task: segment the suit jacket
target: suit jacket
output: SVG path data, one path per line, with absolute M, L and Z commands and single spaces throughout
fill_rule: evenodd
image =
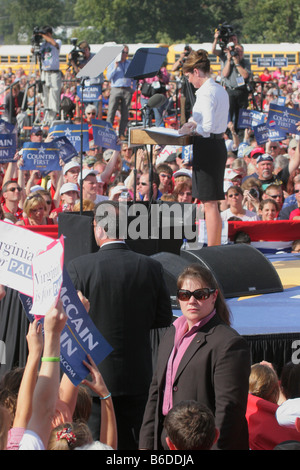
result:
M 234 330 L 222 322 L 216 314 L 211 320 L 198 331 L 185 353 L 179 365 L 173 385 L 173 406 L 184 400 L 195 400 L 208 406 L 215 414 L 216 427 L 220 430 L 220 436 L 216 445 L 217 449 L 249 449 L 248 440 L 248 430 L 245 416 L 247 403 L 250 368 L 250 353 L 246 341 Z M 140 437 L 139 448 L 152 450 L 162 449 L 161 436 L 163 425 L 162 405 L 165 382 L 166 367 L 174 344 L 175 329 L 173 325 L 166 333 L 159 346 L 156 372 L 151 383 L 148 401 L 145 411 Z
M 113 243 L 104 245 L 96 252 L 73 259 L 68 266 L 68 271 L 76 289 L 81 291 L 90 302 L 90 315 L 96 327 L 113 348 L 113 352 L 98 366 L 107 385 L 113 396 L 147 394 L 152 376 L 152 355 L 150 339 L 150 329 L 170 326 L 172 319 L 172 313 L 169 293 L 163 278 L 163 270 L 161 264 L 150 257 L 131 251 L 125 243 Z

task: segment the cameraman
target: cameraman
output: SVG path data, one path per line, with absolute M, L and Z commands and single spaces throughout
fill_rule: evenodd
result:
M 77 74 L 95 55 L 95 53 L 92 53 L 90 46 L 86 40 L 82 40 L 74 49 L 76 53 L 77 60 L 76 58 L 74 61 L 74 57 L 71 50 L 69 57 L 69 63 L 72 67 L 74 72 Z M 89 104 L 93 104 L 98 110 L 98 117 L 101 118 L 102 116 L 102 94 L 99 98 L 99 101 L 95 101 L 90 103 L 85 103 L 85 105 Z M 103 72 L 100 75 L 96 77 L 89 80 L 89 85 L 101 85 L 104 80 Z M 78 53 L 78 49 L 80 53 L 80 59 Z
M 40 32 L 41 35 L 44 41 L 41 45 L 40 51 L 42 64 L 41 65 L 42 71 L 41 76 L 43 84 L 44 104 L 44 119 L 43 124 L 51 125 L 52 121 L 55 120 L 56 116 L 59 112 L 60 108 L 60 98 L 62 82 L 62 76 L 59 67 L 59 56 L 61 45 L 61 40 L 53 38 L 53 29 L 49 26 L 45 26 Z
M 242 45 L 238 44 L 237 37 L 234 33 L 229 37 L 229 41 L 225 49 L 217 50 L 217 44 L 220 38 L 220 31 L 217 30 L 214 36 L 214 40 L 212 48 L 212 53 L 220 57 L 221 63 L 221 70 L 222 84 L 228 92 L 230 107 L 230 119 L 234 124 L 236 133 L 238 129 L 237 125 L 238 121 L 239 111 L 242 108 L 247 109 L 248 105 L 248 95 L 249 93 L 247 85 L 251 75 L 251 66 L 249 61 L 244 58 L 244 50 Z
M 78 45 L 79 50 L 82 55 L 82 57 L 79 61 L 75 61 L 72 55 L 72 53 L 69 54 L 69 57 L 70 65 L 72 65 L 73 69 L 76 74 L 93 58 L 95 54 L 91 53 L 90 46 L 87 42 L 88 41 L 81 41 Z

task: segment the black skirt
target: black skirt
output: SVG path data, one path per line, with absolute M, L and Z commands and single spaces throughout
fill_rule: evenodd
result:
M 223 188 L 224 184 L 224 175 L 227 158 L 227 152 L 224 139 L 207 138 L 203 138 L 199 136 L 194 136 L 193 151 L 192 193 L 194 198 L 200 199 L 202 202 L 223 200 L 225 196 Z

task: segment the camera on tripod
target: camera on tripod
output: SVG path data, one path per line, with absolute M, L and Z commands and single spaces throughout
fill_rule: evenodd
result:
M 231 37 L 236 35 L 235 34 L 232 26 L 225 23 L 223 23 L 217 27 L 217 31 L 219 31 L 219 33 L 218 42 L 222 50 L 223 50 L 227 47 Z M 236 54 L 237 53 L 233 54 L 236 55 Z
M 71 44 L 74 46 L 72 50 L 70 51 L 69 56 L 69 61 L 68 65 L 70 66 L 74 64 L 77 66 L 78 66 L 83 62 L 85 58 L 84 56 L 84 52 L 77 44 L 77 38 L 72 38 L 71 40 Z

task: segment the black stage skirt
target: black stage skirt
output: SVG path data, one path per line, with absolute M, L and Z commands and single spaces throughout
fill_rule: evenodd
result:
M 28 332 L 29 322 L 22 304 L 20 300 L 18 291 L 6 287 L 6 295 L 0 302 L 0 340 L 4 342 L 6 351 L 5 358 L 0 358 L 0 378 L 8 371 L 16 367 L 24 367 L 26 363 L 28 351 L 26 336 Z
M 200 136 L 194 136 L 193 151 L 193 180 L 192 189 L 193 197 L 198 199 L 203 202 L 208 201 L 216 201 L 225 199 L 223 188 L 224 184 L 224 175 L 227 158 L 227 152 L 224 139 L 208 138 L 203 138 Z

